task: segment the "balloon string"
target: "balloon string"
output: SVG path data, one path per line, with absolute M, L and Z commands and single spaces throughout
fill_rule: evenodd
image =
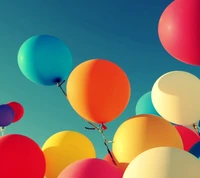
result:
M 109 141 L 107 140 L 105 134 L 104 135 L 104 131 L 102 127 L 103 126 L 99 127 L 95 126 L 93 123 L 89 122 L 88 122 L 92 127 L 93 125 L 93 128 L 89 128 L 89 129 L 94 130 L 94 129 L 100 132 L 101 133 L 104 140 L 104 144 L 106 147 L 107 151 L 111 158 L 113 163 L 117 166 L 117 165 L 114 159 L 110 150 L 108 146 Z M 87 127 L 84 128 L 87 129 Z
M 66 93 L 62 87 L 63 83 L 64 85 L 65 79 L 63 82 L 55 84 L 57 85 L 57 88 L 58 86 L 66 97 L 67 97 Z
M 100 132 L 104 140 L 104 144 L 106 147 L 107 151 L 111 158 L 113 163 L 117 166 L 117 165 L 108 146 L 108 143 L 112 141 L 109 141 L 107 140 L 102 127 L 100 127 L 94 126 L 96 125 L 88 121 L 85 121 L 93 127 L 91 128 L 85 127 L 85 129 L 90 130 L 96 130 Z M 60 88 L 62 92 L 66 97 L 68 100 L 67 95 L 63 88 L 62 87 L 63 83 L 64 85 L 65 79 L 63 82 L 55 84 L 58 85 L 56 86 Z
M 2 136 L 4 136 L 4 127 L 0 127 L 0 131 Z

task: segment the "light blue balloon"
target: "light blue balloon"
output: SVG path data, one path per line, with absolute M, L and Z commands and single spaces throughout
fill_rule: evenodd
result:
M 71 53 L 69 49 L 62 41 L 55 37 L 48 35 L 41 35 L 37 36 L 34 36 L 25 41 L 20 48 L 18 54 L 18 64 L 21 71 L 26 78 L 35 83 L 45 85 L 55 85 L 65 80 L 69 75 L 72 69 L 72 57 Z
M 147 93 L 142 96 L 138 101 L 136 105 L 136 115 L 145 114 L 150 114 L 160 116 L 156 110 L 155 109 L 152 102 L 151 95 L 151 91 Z

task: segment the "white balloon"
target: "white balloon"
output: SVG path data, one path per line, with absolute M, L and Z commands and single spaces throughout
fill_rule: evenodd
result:
M 154 106 L 157 111 L 162 117 L 170 122 L 181 125 L 188 125 L 192 124 L 196 122 L 200 119 L 200 79 L 195 76 L 187 72 L 181 71 L 174 71 L 165 74 L 159 78 L 157 80 L 154 84 L 152 90 L 152 102 Z
M 165 147 L 158 147 L 146 151 L 137 156 L 129 165 L 125 171 L 123 178 L 198 178 L 200 177 L 199 172 L 200 166 L 200 162 L 196 157 L 189 153 L 183 150 L 175 148 Z

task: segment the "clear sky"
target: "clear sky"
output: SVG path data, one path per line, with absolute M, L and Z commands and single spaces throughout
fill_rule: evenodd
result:
M 160 16 L 163 11 L 171 1 L 169 0 L 104 0 L 99 1 L 91 0 L 36 0 L 32 1 L 28 0 L 0 0 L 0 73 L 0 101 L 2 104 L 12 101 L 20 102 L 25 108 L 25 114 L 23 118 L 20 122 L 13 124 L 6 129 L 6 134 L 11 133 L 18 133 L 26 135 L 33 139 L 41 146 L 50 135 L 63 130 L 72 130 L 80 132 L 86 135 L 94 143 L 98 157 L 104 157 L 106 150 L 103 143 L 101 135 L 97 132 L 83 130 L 87 125 L 73 110 L 61 92 L 57 87 L 47 87 L 35 84 L 31 82 L 23 76 L 18 67 L 17 60 L 17 55 L 20 45 L 28 38 L 35 35 L 44 34 L 54 35 L 64 41 L 69 47 L 72 53 L 74 62 L 74 67 L 86 60 L 94 58 L 102 58 L 110 60 L 119 65 L 126 73 L 130 79 L 132 90 L 131 100 L 125 112 L 118 118 L 108 125 L 108 129 L 106 133 L 108 139 L 112 139 L 116 130 L 123 121 L 130 117 L 135 115 L 135 105 L 138 99 L 145 93 L 151 90 L 153 84 L 157 78 L 168 71 L 177 70 L 184 70 L 192 73 L 200 77 L 200 72 L 199 67 L 190 66 L 182 63 L 174 59 L 164 50 L 159 41 L 157 31 L 157 27 Z

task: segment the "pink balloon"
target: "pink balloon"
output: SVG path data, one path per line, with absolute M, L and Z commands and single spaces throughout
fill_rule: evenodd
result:
M 63 170 L 58 177 L 59 178 L 122 178 L 124 172 L 115 166 L 107 162 L 107 161 L 96 158 L 89 158 L 91 159 L 86 159 L 74 162 Z
M 183 126 L 178 125 L 176 126 L 175 126 L 180 135 L 181 136 L 184 147 L 185 152 L 186 151 L 189 151 L 193 145 L 200 141 L 200 137 L 194 132 L 188 128 L 187 128 Z

